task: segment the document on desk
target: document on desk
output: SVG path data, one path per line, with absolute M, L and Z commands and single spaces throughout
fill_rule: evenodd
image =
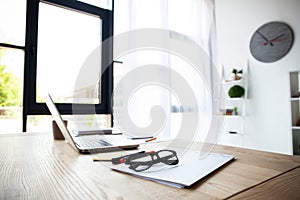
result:
M 152 170 L 140 172 L 136 172 L 128 168 L 128 165 L 112 165 L 111 169 L 121 172 L 133 175 L 141 178 L 153 181 L 163 184 L 178 188 L 182 188 L 190 186 L 208 175 L 230 161 L 234 159 L 233 155 L 210 153 L 204 158 L 200 159 L 199 156 L 199 152 L 192 150 L 188 150 L 183 156 L 179 157 L 179 164 L 175 166 L 168 166 L 164 167 L 159 170 Z

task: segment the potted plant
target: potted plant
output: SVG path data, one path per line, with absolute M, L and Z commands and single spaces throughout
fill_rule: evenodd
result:
M 233 76 L 233 80 L 240 80 L 242 78 L 243 70 L 241 69 L 242 70 L 238 70 L 234 68 L 233 68 L 232 72 Z
M 228 94 L 230 98 L 239 98 L 243 96 L 245 94 L 245 90 L 242 86 L 238 85 L 236 85 L 232 86 L 228 91 Z
M 234 107 L 233 110 L 233 115 L 238 115 L 238 107 Z

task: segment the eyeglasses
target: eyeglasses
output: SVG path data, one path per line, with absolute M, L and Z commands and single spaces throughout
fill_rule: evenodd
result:
M 179 163 L 178 157 L 176 152 L 172 150 L 160 150 L 156 152 L 149 152 L 136 154 L 125 159 L 125 165 L 129 165 L 129 169 L 131 169 L 137 172 L 145 171 L 155 164 L 159 163 L 163 163 L 167 165 L 175 165 Z

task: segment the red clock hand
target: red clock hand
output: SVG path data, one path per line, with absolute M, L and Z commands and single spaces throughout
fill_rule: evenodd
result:
M 269 45 L 273 46 L 273 42 L 279 42 L 283 40 L 286 40 L 287 38 L 278 39 L 285 35 L 286 34 L 280 34 L 280 35 L 274 38 L 269 41 L 264 42 L 263 44 L 264 46 L 268 44 L 271 44 Z
M 277 40 L 278 39 L 285 35 L 284 33 L 282 34 L 281 34 L 278 36 L 270 40 L 271 41 Z
M 270 45 L 273 46 L 273 42 L 277 40 L 286 34 L 283 34 L 285 33 L 281 34 L 278 36 L 270 40 Z
M 263 42 L 263 45 L 266 46 L 268 44 L 270 44 L 272 47 L 273 45 L 272 41 L 266 41 L 268 42 Z
M 279 39 L 271 40 L 271 42 L 278 42 L 283 41 L 289 39 L 287 38 L 283 38 Z
M 272 47 L 274 42 L 279 42 L 289 39 L 287 38 L 283 38 L 279 39 L 274 39 L 268 42 L 263 42 L 263 44 L 264 46 L 268 44 L 269 42 Z

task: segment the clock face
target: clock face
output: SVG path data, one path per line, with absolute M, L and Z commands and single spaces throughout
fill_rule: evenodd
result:
M 270 22 L 265 24 L 257 29 L 253 35 L 250 41 L 250 51 L 254 58 L 262 62 L 268 63 L 277 61 L 283 57 L 288 53 L 292 46 L 293 42 L 293 33 L 291 28 L 286 24 L 282 22 Z

